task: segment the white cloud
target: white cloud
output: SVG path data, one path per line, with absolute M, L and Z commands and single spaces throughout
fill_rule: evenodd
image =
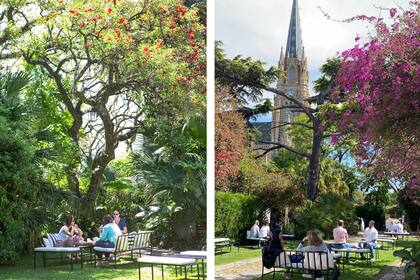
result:
M 225 52 L 231 57 L 240 54 L 264 61 L 270 66 L 278 63 L 281 47 L 286 45 L 292 0 L 216 0 L 216 40 L 223 41 Z M 310 83 L 318 77 L 319 73 L 318 69 L 328 57 L 334 56 L 337 52 L 353 47 L 355 35 L 360 34 L 362 38 L 368 36 L 369 30 L 366 22 L 350 23 L 343 23 L 327 19 L 318 7 L 319 5 L 326 12 L 336 19 L 346 19 L 360 14 L 388 17 L 388 11 L 382 11 L 376 7 L 390 8 L 399 6 L 407 6 L 408 0 L 313 0 L 300 0 L 299 2 L 303 41 L 310 71 Z

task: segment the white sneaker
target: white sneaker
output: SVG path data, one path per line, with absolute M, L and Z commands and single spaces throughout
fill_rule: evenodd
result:
M 318 278 L 314 278 L 317 280 L 324 280 L 324 277 L 320 277 Z
M 311 274 L 303 274 L 302 277 L 305 278 L 311 278 L 314 276 Z

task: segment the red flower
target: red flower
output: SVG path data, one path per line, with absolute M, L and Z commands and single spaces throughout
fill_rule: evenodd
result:
M 120 18 L 119 21 L 120 24 L 124 24 L 126 22 L 126 18 L 122 17 L 124 18 Z
M 109 14 L 112 12 L 112 8 L 109 7 L 105 9 L 105 12 Z

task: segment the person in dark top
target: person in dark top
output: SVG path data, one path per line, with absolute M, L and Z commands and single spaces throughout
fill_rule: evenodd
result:
M 284 242 L 282 238 L 282 232 L 279 228 L 275 228 L 272 232 L 272 233 L 267 245 L 263 248 L 263 265 L 267 268 L 271 268 L 275 263 L 276 258 L 277 258 L 284 249 Z
M 113 213 L 113 215 L 114 223 L 117 224 L 120 229 L 122 233 L 123 234 L 127 234 L 128 230 L 127 231 L 127 226 L 126 222 L 122 217 L 121 219 L 119 211 L 115 210 Z

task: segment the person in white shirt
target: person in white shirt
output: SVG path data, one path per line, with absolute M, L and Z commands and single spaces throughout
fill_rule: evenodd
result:
M 365 229 L 364 233 L 365 243 L 369 247 L 372 260 L 373 258 L 374 260 L 374 250 L 377 246 L 377 244 L 376 242 L 378 238 L 378 232 L 375 227 L 374 228 L 375 223 L 372 219 L 370 222 L 369 220 L 369 226 Z
M 268 239 L 270 234 L 270 229 L 268 221 L 264 221 L 263 224 L 263 226 L 259 229 L 258 236 L 259 238 L 263 238 Z M 259 243 L 259 247 L 261 247 L 263 242 L 260 239 Z
M 251 229 L 251 233 L 250 237 L 253 238 L 254 238 L 258 237 L 260 228 L 259 227 L 259 220 L 256 220 L 254 224 Z
M 395 232 L 398 233 L 404 233 L 404 228 L 402 223 L 399 222 L 401 221 L 397 221 L 395 225 Z
M 265 221 L 264 220 L 263 225 L 259 230 L 258 237 L 261 238 L 267 238 L 269 234 L 270 230 L 269 224 L 268 221 Z

